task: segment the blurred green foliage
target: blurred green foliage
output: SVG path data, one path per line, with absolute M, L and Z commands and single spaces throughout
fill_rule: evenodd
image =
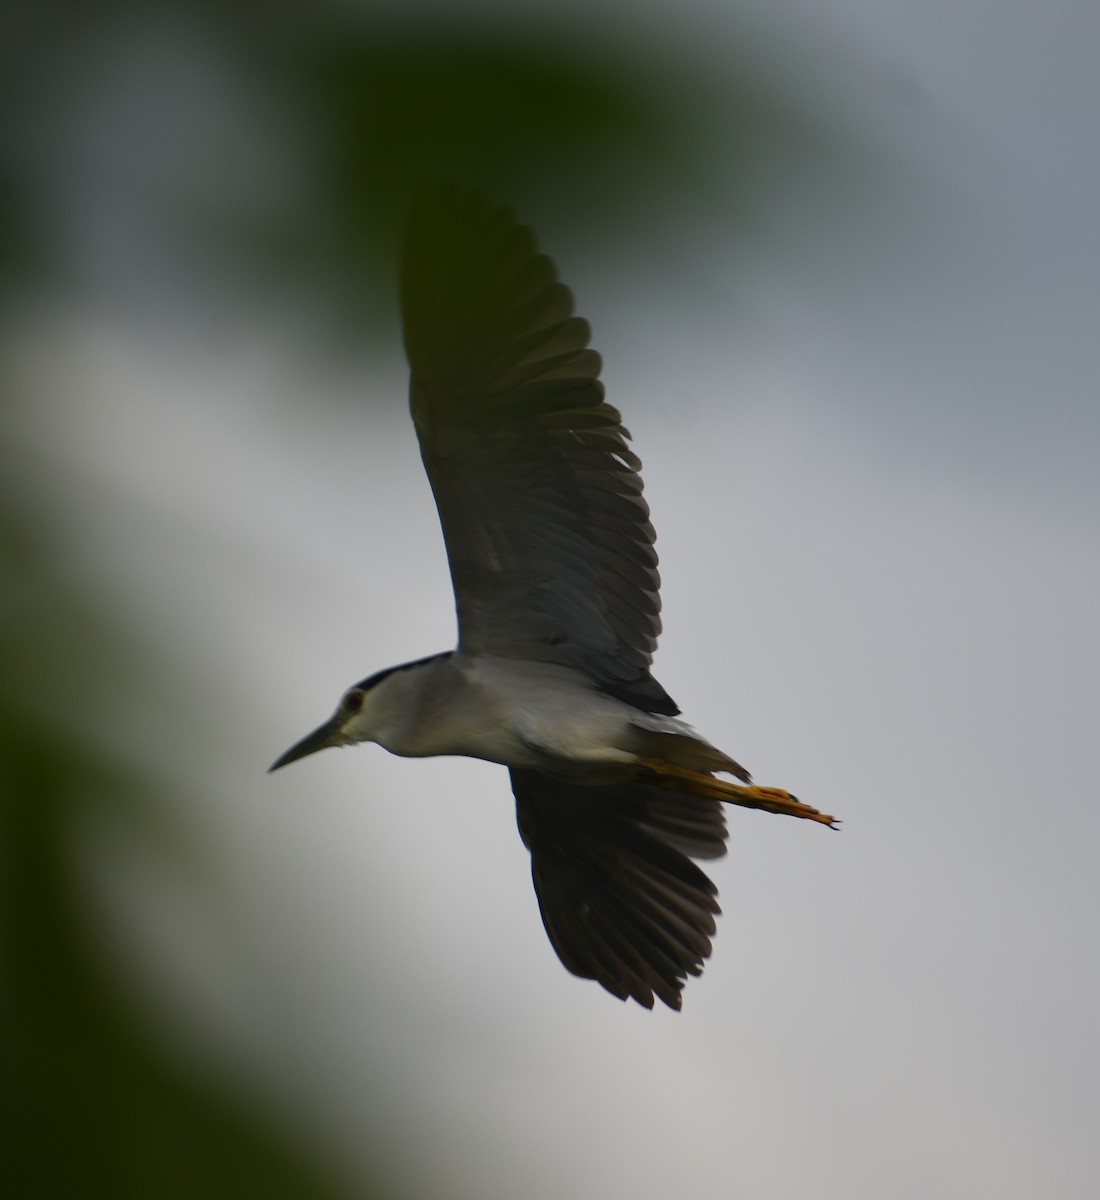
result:
M 0 918 L 3 928 L 4 1191 L 17 1197 L 221 1197 L 320 1198 L 352 1194 L 318 1155 L 307 1153 L 298 1135 L 257 1112 L 243 1084 L 236 1088 L 211 1079 L 174 1046 L 169 1030 L 156 1027 L 140 1002 L 140 981 L 121 978 L 119 957 L 107 951 L 85 861 L 90 840 L 104 821 L 123 821 L 151 856 L 165 853 L 168 785 L 161 779 L 143 779 L 108 751 L 89 743 L 81 715 L 116 703 L 119 693 L 140 694 L 142 673 L 117 626 L 75 590 L 51 555 L 58 542 L 41 534 L 44 518 L 8 492 L 0 506 L 0 594 L 4 596 L 0 641 Z M 18 479 L 10 443 L 0 443 L 0 481 Z
M 9 266 L 31 263 L 40 276 L 66 280 L 42 190 L 62 186 L 55 163 L 44 169 L 36 152 L 49 137 L 49 110 L 74 103 L 112 47 L 130 40 L 132 55 L 174 39 L 190 53 L 204 45 L 214 65 L 232 76 L 233 91 L 271 119 L 262 133 L 302 186 L 300 202 L 273 209 L 261 178 L 228 209 L 191 204 L 181 195 L 159 198 L 179 226 L 178 241 L 239 266 L 258 288 L 308 293 L 340 327 L 349 316 L 357 339 L 369 334 L 362 307 L 392 304 L 395 247 L 404 205 L 418 184 L 452 178 L 529 213 L 553 213 L 558 227 L 601 246 L 636 229 L 688 230 L 703 216 L 730 230 L 740 227 L 783 177 L 815 160 L 844 158 L 845 138 L 824 112 L 807 106 L 797 81 L 753 43 L 731 40 L 707 61 L 693 62 L 673 49 L 688 39 L 679 19 L 669 15 L 667 35 L 612 9 L 553 13 L 540 6 L 386 2 L 257 4 L 250 0 L 198 0 L 158 3 L 45 1 L 13 24 L 18 50 L 0 87 L 7 143 L 18 150 L 0 203 L 7 208 Z

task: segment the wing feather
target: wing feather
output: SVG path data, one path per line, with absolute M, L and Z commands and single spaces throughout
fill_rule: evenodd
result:
M 406 346 L 412 370 L 411 408 L 444 533 L 454 586 L 461 652 L 568 665 L 582 670 L 599 686 L 615 687 L 650 711 L 676 713 L 675 705 L 648 673 L 660 630 L 659 573 L 639 467 L 617 410 L 604 401 L 599 354 L 589 348 L 589 324 L 573 314 L 573 300 L 548 258 L 538 252 L 534 236 L 505 209 L 494 209 L 477 195 L 441 188 L 422 195 L 410 209 L 403 256 L 402 299 Z
M 655 998 L 679 1010 L 681 989 L 688 976 L 699 974 L 710 950 L 719 908 L 713 883 L 687 856 L 716 857 L 725 852 L 726 827 L 721 801 L 657 789 L 642 782 L 587 787 L 530 770 L 511 769 L 520 834 L 532 857 L 532 876 L 546 933 L 564 966 L 574 974 L 595 980 L 614 995 L 652 1007 Z

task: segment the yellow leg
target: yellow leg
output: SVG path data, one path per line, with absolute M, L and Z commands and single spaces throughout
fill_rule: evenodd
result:
M 678 787 L 693 794 L 713 798 L 732 804 L 812 820 L 836 829 L 838 823 L 835 818 L 801 802 L 784 790 L 775 788 L 735 784 L 658 759 L 640 758 L 637 763 L 659 777 L 655 782 L 670 789 Z

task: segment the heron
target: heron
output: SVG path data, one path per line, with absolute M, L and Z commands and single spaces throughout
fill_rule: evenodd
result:
M 661 627 L 658 561 L 639 465 L 618 410 L 605 400 L 600 357 L 590 346 L 590 329 L 530 228 L 478 192 L 448 186 L 420 191 L 408 208 L 401 256 L 400 285 L 404 341 L 411 370 L 410 409 L 446 543 L 459 631 L 456 648 L 378 671 L 345 691 L 332 717 L 281 755 L 272 771 L 325 748 L 372 742 L 401 757 L 465 755 L 507 766 L 543 926 L 563 966 L 617 996 L 653 1009 L 655 998 L 678 1011 L 688 977 L 701 975 L 720 912 L 715 885 L 694 861 L 726 853 L 726 804 L 784 814 L 835 827 L 835 820 L 781 789 L 754 785 L 747 770 L 679 719 L 680 710 L 649 669 Z

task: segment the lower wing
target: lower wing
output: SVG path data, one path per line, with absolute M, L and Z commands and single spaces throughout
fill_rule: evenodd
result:
M 585 786 L 523 769 L 511 769 L 520 835 L 531 853 L 533 880 L 545 929 L 563 965 L 577 976 L 594 979 L 615 996 L 652 1008 L 655 997 L 677 1011 L 681 1005 L 681 989 L 689 976 L 699 975 L 710 950 L 719 908 L 714 883 L 687 857 L 713 858 L 725 853 L 726 828 L 721 800 L 671 789 L 667 780 Z

